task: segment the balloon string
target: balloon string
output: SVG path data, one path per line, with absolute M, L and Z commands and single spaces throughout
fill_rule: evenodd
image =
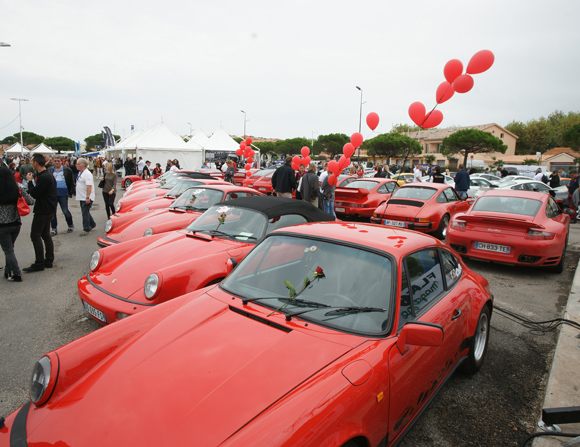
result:
M 440 99 L 442 99 L 446 94 L 450 87 L 451 89 L 452 85 L 451 82 L 449 85 L 441 97 L 442 98 L 436 98 L 436 104 L 433 108 L 425 117 L 423 121 L 419 127 L 423 128 L 422 127 L 425 122 L 430 116 L 435 109 L 436 109 L 439 104 Z

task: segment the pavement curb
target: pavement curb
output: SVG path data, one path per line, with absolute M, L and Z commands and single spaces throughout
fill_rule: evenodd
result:
M 544 398 L 543 408 L 548 408 L 580 406 L 580 340 L 577 336 L 580 331 L 568 325 L 562 325 L 558 338 Z M 564 318 L 580 323 L 580 262 L 577 266 L 568 299 Z M 542 437 L 534 439 L 533 447 L 562 447 L 562 441 L 570 440 L 570 438 L 556 437 Z M 574 424 L 563 424 L 559 426 L 564 433 L 580 433 L 580 423 Z

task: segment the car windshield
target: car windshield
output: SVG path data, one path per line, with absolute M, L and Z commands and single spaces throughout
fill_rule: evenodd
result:
M 171 208 L 175 208 L 199 211 L 203 211 L 207 210 L 212 206 L 222 201 L 224 197 L 224 192 L 219 190 L 202 188 L 190 188 L 191 189 L 186 190 L 178 199 L 173 202 Z
M 505 177 L 499 181 L 499 186 L 502 187 L 507 186 L 512 183 L 513 183 L 517 180 L 531 180 L 531 178 L 528 178 L 520 176 L 507 176 Z
M 375 181 L 363 180 L 358 179 L 360 180 L 355 180 L 349 183 L 345 186 L 343 187 L 356 189 L 357 188 L 362 188 L 370 191 L 371 190 L 375 188 L 379 185 L 379 183 Z
M 523 215 L 535 217 L 542 204 L 539 200 L 517 197 L 485 196 L 478 199 L 473 206 L 473 211 L 488 212 L 492 212 Z
M 436 194 L 437 189 L 427 187 L 417 186 L 407 186 L 396 189 L 390 198 L 397 198 L 401 199 L 406 198 L 422 200 L 428 200 Z
M 195 181 L 184 180 L 179 182 L 170 190 L 170 191 L 165 194 L 167 197 L 178 197 L 185 191 L 190 188 L 195 186 L 202 185 L 203 183 Z
M 160 182 L 160 188 L 165 189 L 171 189 L 180 182 L 187 177 L 180 176 L 177 176 L 166 179 L 166 181 Z
M 335 241 L 329 242 L 285 235 L 274 235 L 269 237 L 252 251 L 221 284 L 222 288 L 243 299 L 249 299 L 266 307 L 294 317 L 348 332 L 375 335 L 384 334 L 392 323 L 392 311 L 395 292 L 392 261 L 387 257 L 355 247 L 343 245 Z M 293 294 L 297 302 L 290 300 Z
M 268 170 L 261 170 L 254 173 L 251 177 L 258 178 L 256 177 L 261 177 L 270 173 L 274 174 L 272 173 L 275 172 L 270 169 L 266 169 Z
M 267 216 L 260 212 L 255 210 L 233 206 L 215 205 L 210 208 L 201 216 L 186 228 L 187 231 L 194 233 L 205 233 L 214 236 L 230 238 L 241 241 L 246 241 L 255 242 L 260 239 L 265 235 L 268 224 Z

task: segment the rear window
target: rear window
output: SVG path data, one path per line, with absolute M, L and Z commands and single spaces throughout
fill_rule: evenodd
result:
M 532 217 L 536 215 L 542 204 L 542 202 L 538 200 L 518 197 L 508 197 L 491 196 L 487 197 L 480 197 L 473 206 L 473 211 L 488 212 L 493 212 L 523 215 Z
M 409 187 L 405 186 L 397 189 L 391 196 L 393 198 L 405 198 L 423 200 L 429 200 L 437 191 L 437 189 L 425 187 L 415 187 L 417 186 Z
M 362 180 L 356 180 L 352 182 L 345 186 L 347 188 L 352 188 L 354 189 L 359 188 L 363 188 L 369 190 L 369 191 L 375 188 L 379 183 L 374 181 Z

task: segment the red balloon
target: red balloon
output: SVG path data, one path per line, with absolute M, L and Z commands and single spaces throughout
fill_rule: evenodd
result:
M 347 158 L 351 157 L 354 153 L 355 152 L 355 148 L 352 143 L 346 143 L 343 147 L 343 153 L 346 158 Z
M 242 151 L 241 149 L 237 149 L 235 153 L 236 153 L 237 156 L 241 156 L 242 155 Z
M 246 177 L 249 177 L 253 175 L 253 173 L 251 171 L 247 170 L 246 173 Z
M 443 115 L 441 111 L 437 110 L 432 110 L 434 111 L 430 112 L 425 121 L 421 127 L 425 129 L 433 128 L 437 126 L 441 123 L 443 119 Z
M 341 156 L 338 162 L 338 172 L 341 173 L 344 169 L 350 165 L 350 158 L 344 156 L 344 155 L 342 156 Z
M 254 157 L 255 153 L 255 151 L 251 149 L 249 149 L 248 152 L 248 156 L 250 157 Z
M 337 182 L 337 177 L 333 174 L 331 174 L 328 178 L 328 182 L 330 186 L 335 186 Z
M 243 140 L 240 144 L 240 149 L 244 150 L 246 146 L 246 144 Z
M 409 115 L 412 120 L 417 126 L 421 126 L 425 118 L 426 110 L 424 105 L 420 102 L 415 102 L 410 105 L 408 111 Z
M 361 146 L 363 142 L 363 137 L 359 132 L 352 134 L 351 139 L 351 144 L 356 148 Z
M 310 164 L 311 160 L 312 159 L 308 156 L 302 159 L 301 164 L 302 164 L 306 167 Z
M 308 147 L 304 146 L 303 148 L 302 146 L 301 153 L 302 157 L 308 157 L 310 153 L 310 149 Z
M 374 112 L 372 112 L 368 114 L 366 118 L 366 122 L 369 128 L 374 131 L 378 125 L 379 123 L 379 115 Z
M 487 50 L 481 50 L 474 55 L 470 60 L 467 67 L 466 72 L 470 74 L 476 74 L 481 73 L 489 69 L 493 65 L 494 61 L 494 55 L 491 51 Z
M 339 170 L 339 164 L 337 161 L 333 160 L 331 160 L 328 164 L 328 170 L 332 173 L 337 174 Z
M 298 170 L 298 165 L 294 163 L 292 163 L 291 167 L 292 165 L 292 167 L 295 171 Z
M 461 61 L 457 59 L 452 59 L 445 64 L 444 70 L 444 74 L 445 78 L 449 83 L 453 83 L 456 78 L 462 74 L 463 70 L 463 65 Z
M 300 156 L 297 155 L 293 157 L 293 161 L 292 159 L 293 164 L 297 165 L 297 166 L 301 164 L 301 160 Z
M 244 167 L 245 170 L 247 170 L 251 169 L 251 165 L 250 163 L 246 163 Z
M 460 76 L 454 81 L 452 85 L 455 91 L 459 93 L 467 93 L 472 89 L 474 85 L 474 81 L 472 77 L 468 73 Z
M 249 157 L 251 158 L 247 158 L 246 162 L 250 164 L 252 164 L 254 162 L 253 158 Z
M 450 99 L 453 95 L 455 91 L 450 83 L 446 81 L 445 81 L 441 83 L 437 89 L 436 94 L 436 101 L 439 105 L 440 104 Z
M 249 138 L 246 138 L 245 142 L 247 146 L 251 145 L 251 144 L 253 141 L 251 137 L 247 137 Z

